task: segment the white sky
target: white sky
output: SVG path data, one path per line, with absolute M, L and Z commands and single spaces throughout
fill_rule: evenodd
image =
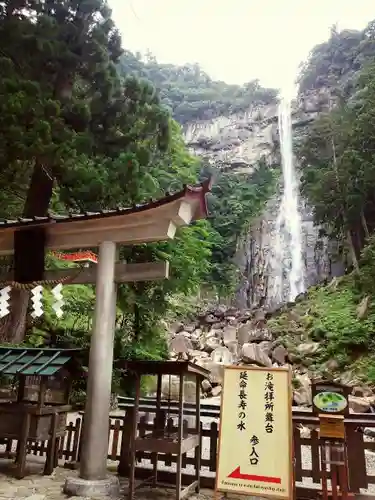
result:
M 160 62 L 179 64 L 198 62 L 212 78 L 240 84 L 255 78 L 259 79 L 264 86 L 279 87 L 289 86 L 296 76 L 299 63 L 306 58 L 312 47 L 328 38 L 330 26 L 337 23 L 339 29 L 346 28 L 363 29 L 368 22 L 375 18 L 375 0 L 109 0 L 115 21 L 122 34 L 124 48 L 145 53 L 148 48 Z

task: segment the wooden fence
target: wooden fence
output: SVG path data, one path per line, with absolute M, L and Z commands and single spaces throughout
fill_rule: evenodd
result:
M 294 465 L 297 498 L 316 498 L 320 485 L 320 468 L 318 435 L 317 431 L 318 419 L 309 412 L 293 411 Z M 351 491 L 355 493 L 362 493 L 375 483 L 375 455 L 373 460 L 368 460 L 365 455 L 369 452 L 375 452 L 375 441 L 365 437 L 363 430 L 367 428 L 375 428 L 375 414 L 351 414 L 345 421 L 348 449 L 349 474 Z M 201 410 L 202 446 L 201 469 L 202 487 L 213 488 L 216 469 L 219 417 L 219 407 L 203 404 Z M 83 419 L 83 412 L 75 421 L 68 423 L 65 436 L 60 442 L 59 451 L 59 458 L 65 461 L 65 467 L 74 467 L 79 461 Z M 119 463 L 121 455 L 121 442 L 125 416 L 110 416 L 108 460 Z M 153 414 L 155 410 L 155 400 L 142 399 L 140 409 L 139 433 L 142 434 L 153 429 Z M 158 458 L 160 471 L 159 477 L 161 481 L 174 483 L 174 464 L 175 460 L 173 456 L 160 454 Z M 137 477 L 148 477 L 152 465 L 150 452 L 139 452 L 137 456 L 138 462 L 136 471 Z M 183 482 L 191 482 L 191 478 L 194 474 L 194 455 L 189 453 L 183 457 L 183 467 L 184 471 Z M 177 404 L 164 402 L 162 406 L 169 414 L 168 425 L 172 433 L 176 428 Z M 29 452 L 35 455 L 45 456 L 47 449 L 47 442 L 41 443 L 29 443 Z M 185 404 L 185 414 L 186 418 L 185 427 L 193 427 L 194 422 L 188 422 L 194 414 L 194 404 Z M 132 407 L 132 400 L 123 397 L 119 407 L 125 410 Z M 12 443 L 7 443 L 4 451 L 12 456 Z

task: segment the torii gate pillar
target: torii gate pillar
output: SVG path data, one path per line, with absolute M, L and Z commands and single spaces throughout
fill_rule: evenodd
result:
M 108 241 L 100 243 L 96 285 L 96 296 L 94 325 L 90 348 L 87 393 L 83 432 L 82 450 L 80 464 L 80 473 L 78 478 L 68 478 L 63 491 L 69 495 L 86 497 L 95 496 L 116 496 L 119 492 L 119 484 L 116 476 L 107 476 L 107 455 L 108 451 L 109 415 L 112 375 L 114 335 L 116 311 L 116 287 L 114 277 L 116 258 L 116 243 Z

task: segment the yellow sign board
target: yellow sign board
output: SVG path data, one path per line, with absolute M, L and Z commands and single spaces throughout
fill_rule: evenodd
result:
M 216 481 L 216 491 L 228 492 L 272 498 L 289 499 L 293 498 L 292 430 L 291 371 L 284 368 L 258 368 L 241 366 L 225 367 L 221 408 L 218 462 Z

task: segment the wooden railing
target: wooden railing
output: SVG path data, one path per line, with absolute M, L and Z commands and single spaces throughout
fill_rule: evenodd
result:
M 320 487 L 320 475 L 319 446 L 317 429 L 318 419 L 309 412 L 293 411 L 294 467 L 295 479 L 298 498 L 315 498 Z M 375 463 L 371 469 L 371 460 L 366 460 L 366 452 L 375 452 L 375 443 L 364 436 L 363 428 L 375 428 L 375 414 L 351 414 L 345 421 L 346 434 L 348 446 L 348 457 L 351 492 L 358 493 L 375 484 Z M 202 446 L 201 469 L 202 487 L 213 488 L 215 479 L 220 411 L 217 406 L 202 404 L 201 410 Z M 65 467 L 73 467 L 79 462 L 83 419 L 83 413 L 67 425 L 66 433 L 59 446 L 59 458 L 65 461 Z M 108 460 L 119 462 L 121 457 L 121 443 L 125 416 L 110 416 Z M 143 434 L 153 428 L 153 420 L 155 409 L 155 400 L 143 399 L 140 406 L 140 420 L 138 426 L 139 433 Z M 158 458 L 160 471 L 159 477 L 162 482 L 174 483 L 174 464 L 175 460 L 173 456 L 160 454 Z M 137 456 L 138 461 L 136 473 L 140 477 L 149 476 L 149 468 L 151 468 L 151 453 L 139 452 Z M 162 406 L 168 414 L 168 427 L 171 432 L 176 430 L 177 403 L 162 402 Z M 194 474 L 194 456 L 189 453 L 183 457 L 184 481 L 189 482 Z M 29 443 L 29 452 L 35 455 L 46 455 L 47 443 Z M 186 403 L 185 408 L 186 428 L 193 427 L 194 423 L 189 417 L 193 417 L 195 405 Z M 131 399 L 123 398 L 120 401 L 120 408 L 126 411 L 134 405 Z M 4 453 L 13 454 L 14 448 L 11 443 L 6 443 Z

